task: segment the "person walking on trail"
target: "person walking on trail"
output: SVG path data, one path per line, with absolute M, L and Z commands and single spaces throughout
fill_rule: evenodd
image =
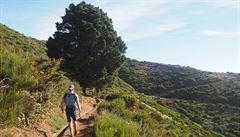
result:
M 77 116 L 76 111 L 78 107 L 79 112 L 79 116 L 80 118 L 81 106 L 79 100 L 78 94 L 74 93 L 74 85 L 70 85 L 69 88 L 69 92 L 65 94 L 61 103 L 62 112 L 64 113 L 64 103 L 66 106 L 66 116 L 68 123 L 71 135 L 71 136 L 75 136 L 77 133 Z M 74 126 L 74 130 L 72 127 L 72 122 Z

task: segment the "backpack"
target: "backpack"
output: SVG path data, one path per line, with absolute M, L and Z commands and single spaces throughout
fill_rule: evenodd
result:
M 74 93 L 65 93 L 64 98 L 64 100 L 66 104 L 66 106 L 74 106 L 77 101 L 77 95 Z

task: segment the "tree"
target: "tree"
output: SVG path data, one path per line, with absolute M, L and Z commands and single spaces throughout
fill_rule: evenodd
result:
M 118 36 L 112 25 L 112 20 L 101 9 L 90 4 L 86 4 L 85 2 L 81 2 L 81 3 L 77 5 L 71 4 L 67 10 L 66 8 L 66 14 L 62 18 L 62 23 L 56 23 L 57 31 L 48 39 L 47 44 L 48 49 L 47 53 L 49 57 L 57 59 L 62 59 L 61 67 L 60 68 L 68 74 L 72 78 L 79 82 L 81 86 L 85 89 L 89 87 L 94 87 L 98 89 L 102 88 L 103 86 L 112 82 L 116 74 L 118 69 L 125 60 L 125 55 L 126 47 L 120 36 Z

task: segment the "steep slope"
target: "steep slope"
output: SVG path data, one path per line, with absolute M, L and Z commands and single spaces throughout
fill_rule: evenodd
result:
M 200 124 L 203 128 L 207 129 L 211 129 L 228 137 L 238 137 L 240 134 L 240 129 L 239 131 L 240 125 L 240 107 L 232 106 L 221 104 L 203 103 L 199 103 L 195 101 L 177 100 L 176 100 L 172 103 L 165 104 L 165 106 L 169 106 L 172 109 L 177 111 L 185 116 L 189 117 L 189 119 L 195 122 Z
M 167 107 L 157 103 L 153 98 L 145 95 L 139 94 L 138 95 L 136 91 L 132 92 L 124 90 L 120 90 L 123 88 L 114 86 L 110 89 L 105 89 L 105 91 L 100 92 L 100 97 L 104 97 L 102 102 L 98 106 L 98 114 L 94 125 L 95 133 L 97 137 L 105 137 L 126 136 L 137 137 L 144 136 L 142 137 L 155 136 L 161 136 L 172 137 L 185 136 L 214 137 L 218 136 L 221 137 L 222 135 L 211 130 L 202 128 L 200 125 L 190 120 L 185 116 Z
M 184 67 L 173 65 L 167 65 L 148 62 L 142 62 L 134 60 L 129 59 L 121 69 L 118 76 L 133 86 L 137 91 L 145 93 L 149 95 L 153 95 L 157 96 L 168 97 L 192 100 L 197 100 L 202 102 L 223 103 L 227 103 L 232 105 L 236 105 L 239 100 L 240 88 L 239 86 L 240 74 L 228 73 L 215 73 L 202 71 L 189 67 Z
M 140 92 L 150 95 L 155 96 L 154 100 L 160 104 L 167 106 L 201 125 L 205 129 L 211 129 L 226 136 L 230 136 L 235 137 L 240 136 L 239 130 L 240 126 L 239 124 L 240 118 L 240 109 L 239 105 L 240 99 L 240 74 L 230 73 L 218 73 L 206 72 L 187 67 L 160 64 L 148 62 L 142 62 L 134 60 L 129 59 L 123 67 L 119 72 L 121 78 L 129 83 Z
M 64 93 L 67 92 L 68 85 L 74 83 L 76 86 L 76 90 L 80 92 L 80 88 L 79 84 L 67 78 L 64 73 L 58 70 L 60 61 L 56 60 L 50 60 L 45 52 L 46 48 L 44 41 L 40 41 L 30 37 L 27 37 L 0 23 L 0 128 L 15 127 L 20 128 L 31 127 L 37 123 L 41 123 L 42 122 L 50 127 L 49 131 L 55 132 L 65 124 L 64 116 L 58 107 L 61 99 Z
M 208 72 L 205 72 L 194 69 L 190 67 L 183 67 L 176 65 L 170 65 L 160 64 L 148 62 L 142 62 L 135 60 L 128 59 L 125 64 L 121 69 L 119 72 L 121 78 L 126 81 L 132 85 L 139 91 L 149 94 L 153 94 L 166 91 L 168 90 L 180 88 L 193 86 L 203 84 L 219 80 L 216 78 L 210 77 Z
M 41 41 L 34 38 L 24 36 L 24 35 L 10 28 L 5 25 L 0 23 L 0 40 L 3 47 L 4 45 L 7 49 L 8 48 L 12 49 L 16 51 L 20 50 L 24 51 L 21 53 L 29 56 L 29 54 L 36 57 L 41 58 L 39 57 L 47 58 L 47 56 L 45 52 L 46 48 L 45 43 L 45 41 Z

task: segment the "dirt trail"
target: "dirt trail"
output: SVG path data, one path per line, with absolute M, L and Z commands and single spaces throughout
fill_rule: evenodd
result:
M 54 136 L 52 131 L 51 130 L 52 127 L 46 122 L 45 121 L 41 121 L 43 122 L 36 123 L 31 127 L 33 128 L 15 128 L 15 127 L 7 129 L 1 129 L 0 127 L 0 137 L 4 136 L 19 137 L 50 137 Z M 94 98 L 82 96 L 80 100 L 82 108 L 82 115 L 84 116 L 79 119 L 78 130 L 81 133 L 76 137 L 92 137 L 93 131 L 93 116 L 95 115 L 96 111 L 97 110 L 93 109 L 93 105 L 96 104 L 96 100 Z M 60 137 L 70 137 L 69 129 L 68 129 L 59 136 Z
M 82 97 L 82 113 L 82 117 L 78 119 L 78 127 L 77 131 L 80 133 L 75 136 L 78 137 L 92 137 L 94 136 L 93 125 L 93 120 L 94 116 L 96 113 L 96 107 L 94 110 L 93 104 L 97 103 L 96 102 L 95 99 L 94 99 L 90 97 Z M 57 136 L 58 137 L 71 137 L 70 134 L 69 128 L 66 128 L 62 133 Z

